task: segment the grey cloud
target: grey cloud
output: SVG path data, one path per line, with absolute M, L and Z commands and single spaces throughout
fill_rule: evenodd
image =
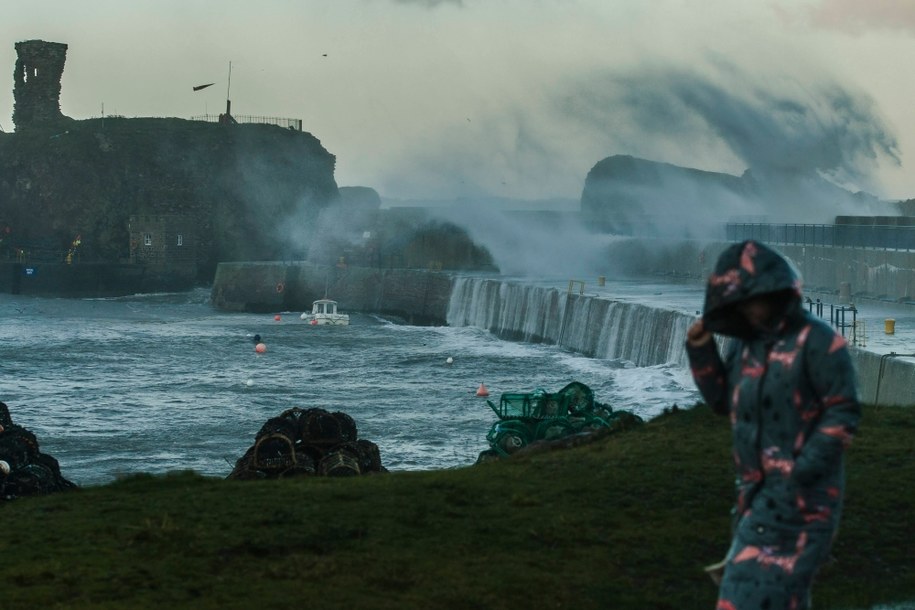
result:
M 577 86 L 586 93 L 580 97 L 568 97 L 559 103 L 578 120 L 603 130 L 621 127 L 618 138 L 703 140 L 711 133 L 751 169 L 759 173 L 779 172 L 806 173 L 817 172 L 845 182 L 866 183 L 873 170 L 882 161 L 900 164 L 898 144 L 867 95 L 852 93 L 834 82 L 804 83 L 783 79 L 778 81 L 742 71 L 731 65 L 720 62 L 710 76 L 691 68 L 650 68 L 624 74 L 608 73 L 601 78 Z

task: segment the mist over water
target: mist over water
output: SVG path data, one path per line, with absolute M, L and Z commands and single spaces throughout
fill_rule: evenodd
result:
M 428 194 L 460 193 L 460 204 L 434 209 L 434 215 L 465 229 L 476 243 L 488 249 L 502 273 L 542 277 L 560 274 L 609 274 L 626 270 L 607 258 L 604 246 L 613 238 L 584 223 L 576 213 L 558 214 L 546 223 L 504 213 L 488 203 L 506 190 L 536 196 L 535 185 L 554 184 L 556 188 L 541 188 L 540 197 L 582 195 L 588 172 L 604 159 L 625 154 L 673 168 L 692 168 L 703 172 L 662 171 L 650 184 L 618 175 L 595 187 L 606 217 L 632 215 L 646 232 L 670 238 L 721 239 L 725 222 L 833 223 L 837 215 L 895 215 L 898 210 L 880 199 L 879 168 L 901 165 L 901 150 L 894 131 L 868 93 L 810 66 L 782 66 L 778 69 L 752 70 L 710 52 L 698 63 L 649 61 L 627 68 L 600 69 L 585 76 L 572 71 L 528 107 L 503 109 L 501 114 L 484 115 L 435 137 L 432 133 L 421 157 L 405 159 L 381 187 Z M 494 149 L 501 154 L 479 154 Z
M 561 214 L 550 220 L 493 210 L 470 203 L 461 207 L 451 207 L 436 211 L 436 216 L 465 229 L 474 242 L 485 246 L 502 274 L 510 276 L 523 276 L 539 278 L 585 275 L 589 276 L 608 275 L 621 270 L 606 254 L 606 247 L 621 238 L 616 236 L 589 231 L 583 224 L 578 214 Z

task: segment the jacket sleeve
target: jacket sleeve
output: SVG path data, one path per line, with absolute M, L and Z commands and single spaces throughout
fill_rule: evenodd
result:
M 719 354 L 716 342 L 712 340 L 701 346 L 696 347 L 687 343 L 686 349 L 689 360 L 692 377 L 704 400 L 715 413 L 725 415 L 729 413 L 729 407 L 727 399 L 726 376 L 725 366 Z
M 855 369 L 844 338 L 833 332 L 831 336 L 817 336 L 807 347 L 805 361 L 807 375 L 815 395 L 816 404 L 812 406 L 820 415 L 814 418 L 806 439 L 795 459 L 794 477 L 797 482 L 806 486 L 812 485 L 824 475 L 837 468 L 842 452 L 850 443 L 857 429 L 861 413 Z

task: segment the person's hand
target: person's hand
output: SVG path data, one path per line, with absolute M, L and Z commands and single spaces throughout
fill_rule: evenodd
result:
M 712 334 L 706 330 L 702 319 L 699 319 L 691 325 L 687 332 L 687 341 L 691 347 L 699 347 L 709 342 L 712 338 Z

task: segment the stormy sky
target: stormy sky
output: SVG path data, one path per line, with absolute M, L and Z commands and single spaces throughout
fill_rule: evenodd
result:
M 12 131 L 14 43 L 39 38 L 69 44 L 61 98 L 62 113 L 80 120 L 101 115 L 189 117 L 222 112 L 229 91 L 234 114 L 298 118 L 337 159 L 338 184 L 371 186 L 386 198 L 516 197 L 528 199 L 579 198 L 587 171 L 604 156 L 624 154 L 738 176 L 747 168 L 812 171 L 852 190 L 865 190 L 886 199 L 915 198 L 915 81 L 907 71 L 915 55 L 915 3 L 910 0 L 385 0 L 264 0 L 260 2 L 180 0 L 32 0 L 5 8 L 0 26 L 0 66 L 6 65 L 7 87 L 0 87 L 0 129 Z M 195 93 L 191 87 L 212 82 L 216 85 Z

